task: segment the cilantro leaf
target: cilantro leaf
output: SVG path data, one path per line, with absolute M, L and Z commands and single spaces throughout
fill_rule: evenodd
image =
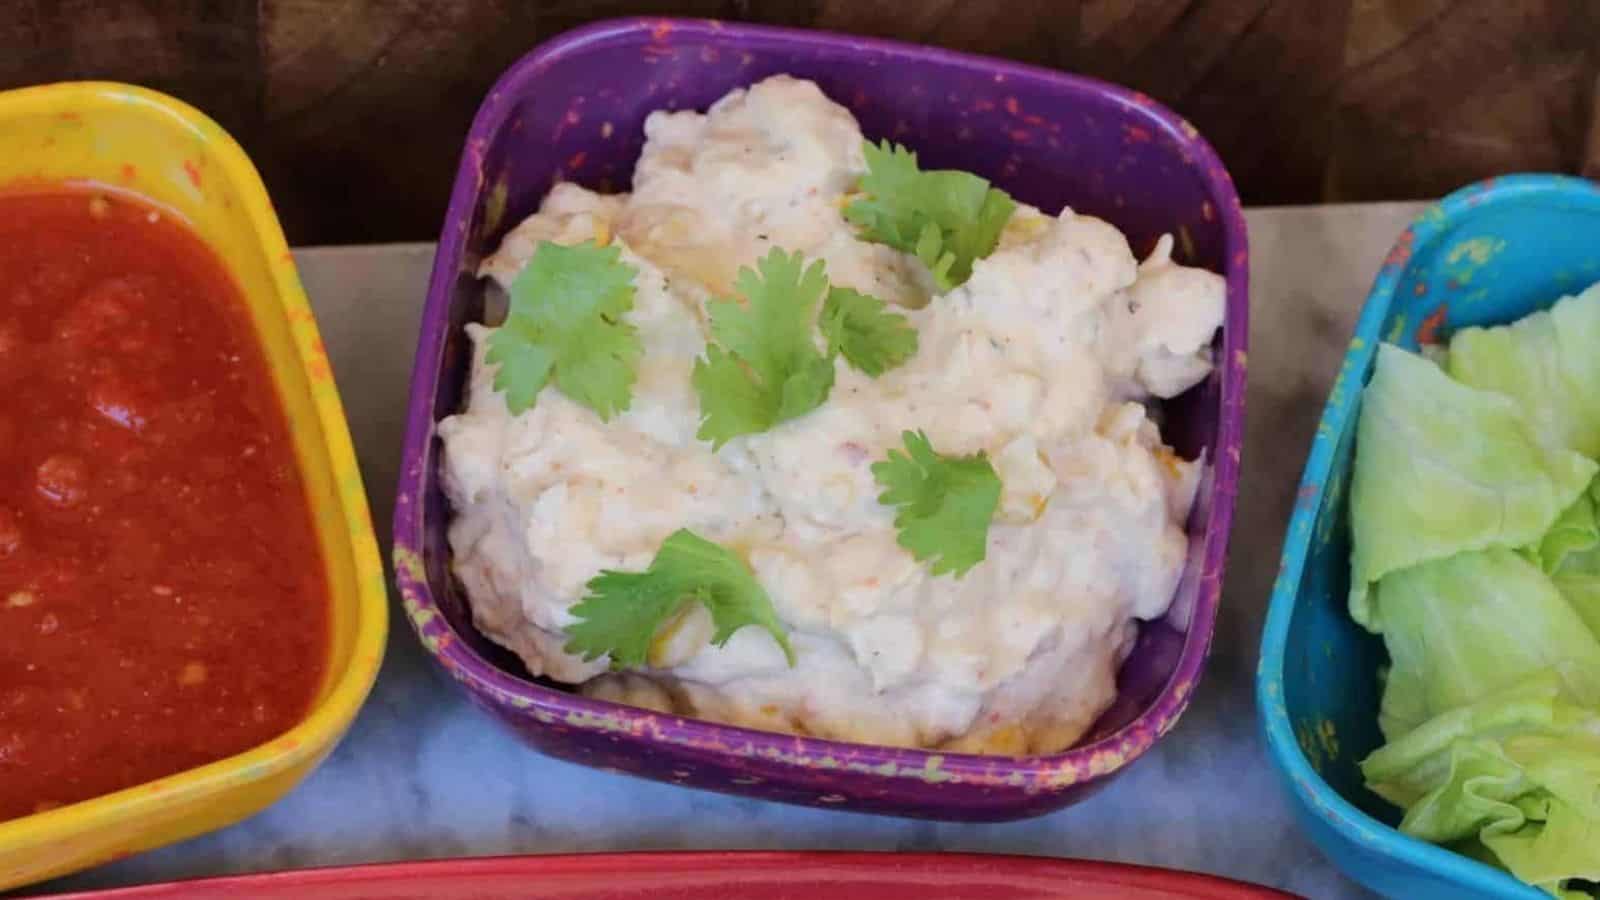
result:
M 759 272 L 741 268 L 734 287 L 747 303 L 718 299 L 709 304 L 713 342 L 707 346 L 707 355 L 696 361 L 691 380 L 700 400 L 702 419 L 697 436 L 719 448 L 735 436 L 762 432 L 819 407 L 829 394 L 834 380 L 833 361 L 816 349 L 812 336 L 818 304 L 828 288 L 824 264 L 819 260 L 805 267 L 803 256 L 775 248 L 757 264 Z
M 942 293 L 968 280 L 975 261 L 990 255 L 1017 205 L 1011 197 L 975 174 L 954 170 L 920 170 L 915 152 L 886 140 L 877 145 L 869 143 L 864 147 L 868 171 L 859 182 L 859 190 L 868 195 L 854 201 L 845 209 L 845 218 L 862 229 L 867 239 L 916 255 L 929 269 Z
M 721 647 L 742 627 L 754 625 L 766 629 L 781 647 L 792 667 L 796 657 L 768 596 L 747 565 L 736 554 L 683 528 L 664 540 L 649 568 L 643 572 L 605 570 L 587 583 L 588 593 L 571 611 L 580 621 L 565 627 L 569 640 L 564 649 L 590 660 L 609 653 L 612 669 L 646 666 L 651 645 L 662 626 L 689 603 L 702 603 L 710 613 L 714 627 L 711 643 Z
M 988 530 L 1000 500 L 1001 482 L 984 453 L 961 457 L 944 456 L 934 451 L 925 433 L 907 431 L 902 434 L 907 453 L 891 449 L 886 460 L 872 464 L 873 476 L 885 490 L 878 499 L 883 504 L 897 507 L 895 522 L 899 544 L 920 561 L 931 562 L 931 571 L 936 575 L 954 572 L 958 577 L 985 558 Z
M 547 241 L 540 244 L 510 288 L 510 311 L 504 324 L 491 335 L 486 361 L 498 366 L 493 387 L 504 394 L 511 413 L 519 414 L 533 407 L 539 393 L 550 379 L 567 397 L 595 411 L 605 421 L 628 407 L 642 345 L 634 327 L 622 318 L 633 306 L 635 268 L 620 261 L 619 246 L 600 247 L 590 242 L 568 247 Z
M 919 335 L 905 316 L 889 311 L 886 303 L 879 298 L 847 288 L 836 287 L 830 290 L 824 303 L 820 321 L 820 329 L 832 353 L 839 353 L 856 369 L 872 377 L 903 364 L 917 351 Z

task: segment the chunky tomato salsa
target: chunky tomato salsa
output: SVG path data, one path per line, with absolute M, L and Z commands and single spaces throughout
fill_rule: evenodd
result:
M 326 577 L 285 420 L 239 289 L 210 249 L 173 217 L 122 196 L 65 189 L 0 195 L 0 821 L 83 800 L 232 755 L 269 740 L 303 718 L 321 678 L 328 642 Z

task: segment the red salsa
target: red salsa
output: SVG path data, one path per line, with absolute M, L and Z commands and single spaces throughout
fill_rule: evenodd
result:
M 0 821 L 101 795 L 245 751 L 282 733 L 304 716 L 323 675 L 329 638 L 326 576 L 286 422 L 239 289 L 216 256 L 179 221 L 125 196 L 65 189 L 0 194 Z

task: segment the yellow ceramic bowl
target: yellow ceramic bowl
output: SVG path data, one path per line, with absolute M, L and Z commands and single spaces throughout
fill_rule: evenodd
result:
M 131 193 L 176 213 L 219 255 L 241 287 L 288 419 L 327 569 L 332 606 L 329 666 L 310 713 L 290 731 L 245 753 L 101 797 L 0 824 L 0 889 L 48 878 L 225 826 L 262 809 L 298 782 L 333 749 L 367 695 L 379 668 L 387 629 L 386 588 L 361 479 L 329 363 L 285 239 L 256 170 L 237 143 L 213 121 L 186 104 L 148 90 L 113 83 L 68 83 L 0 92 L 0 185 L 36 180 L 95 184 Z

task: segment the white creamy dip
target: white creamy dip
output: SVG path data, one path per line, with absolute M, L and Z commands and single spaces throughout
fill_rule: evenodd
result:
M 1142 265 L 1114 226 L 1067 210 L 1054 219 L 1024 205 L 967 283 L 940 297 L 916 258 L 860 239 L 841 211 L 865 167 L 857 122 L 809 82 L 778 76 L 724 97 L 707 112 L 654 112 L 631 194 L 606 196 L 561 183 L 481 268 L 507 288 L 541 242 L 615 241 L 638 272 L 632 321 L 645 346 L 629 410 L 607 422 L 548 385 L 530 411 L 511 416 L 483 357 L 490 327 L 468 326 L 477 348 L 465 410 L 439 423 L 454 565 L 482 632 L 519 654 L 532 673 L 575 684 L 593 696 L 746 726 L 871 743 L 1011 754 L 1055 752 L 1077 741 L 1115 696 L 1114 676 L 1141 619 L 1160 617 L 1170 604 L 1186 555 L 1185 525 L 1200 468 L 1165 447 L 1142 402 L 1177 395 L 1209 374 L 1210 344 L 1224 311 L 1224 280 L 1212 273 L 1171 263 L 1167 238 Z M 919 332 L 920 349 L 907 363 L 873 379 L 837 360 L 833 391 L 821 408 L 763 433 L 734 439 L 719 451 L 695 437 L 700 411 L 689 375 L 707 340 L 706 300 L 730 293 L 735 274 L 777 246 L 825 260 L 830 280 L 898 304 Z M 768 632 L 744 627 L 724 647 L 711 646 L 709 618 L 699 606 L 657 639 L 648 669 L 618 673 L 563 651 L 572 608 L 601 569 L 644 570 L 667 535 L 684 527 L 743 554 L 787 627 L 798 659 L 792 668 Z M 902 548 L 869 466 L 898 446 L 905 429 L 921 429 L 942 454 L 987 452 L 1004 486 L 985 559 L 962 577 L 934 576 Z

